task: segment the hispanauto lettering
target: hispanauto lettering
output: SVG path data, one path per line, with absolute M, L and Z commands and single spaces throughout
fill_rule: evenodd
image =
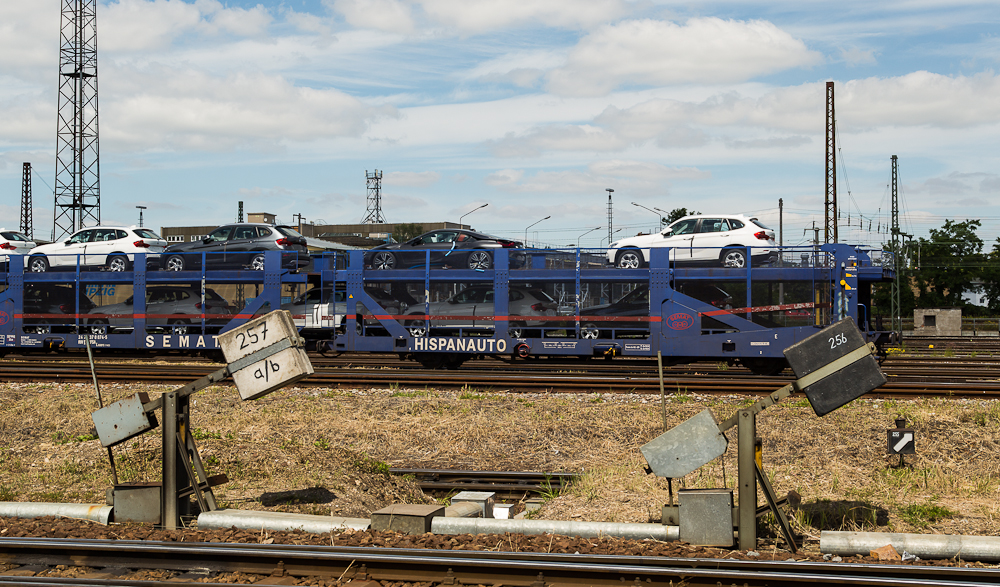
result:
M 502 339 L 476 338 L 460 338 L 433 337 L 429 338 L 414 338 L 413 343 L 413 351 L 448 351 L 461 352 L 502 353 L 507 350 L 507 341 Z

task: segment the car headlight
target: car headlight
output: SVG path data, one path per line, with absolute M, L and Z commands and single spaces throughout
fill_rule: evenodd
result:
M 618 247 L 619 241 L 615 241 L 617 242 L 614 242 L 609 245 L 609 248 L 616 248 Z

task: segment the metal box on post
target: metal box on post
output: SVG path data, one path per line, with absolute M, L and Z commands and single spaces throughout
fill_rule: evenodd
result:
M 727 446 L 726 438 L 719 429 L 719 425 L 711 411 L 706 409 L 657 437 L 640 448 L 641 452 L 653 473 L 663 478 L 679 478 L 697 469 L 725 453 Z
M 683 489 L 678 492 L 679 512 L 679 540 L 692 545 L 705 546 L 732 547 L 734 543 L 733 518 L 733 489 Z
M 115 523 L 138 523 L 161 524 L 161 497 L 162 483 L 137 482 L 116 485 L 113 490 L 113 517 Z
M 814 335 L 785 349 L 784 354 L 798 379 L 820 371 L 835 361 L 853 353 L 858 353 L 858 359 L 839 369 L 826 374 L 818 381 L 807 386 L 803 390 L 817 416 L 822 416 L 842 406 L 887 382 L 872 353 L 860 350 L 867 346 L 852 318 L 847 318 L 823 330 L 821 336 Z

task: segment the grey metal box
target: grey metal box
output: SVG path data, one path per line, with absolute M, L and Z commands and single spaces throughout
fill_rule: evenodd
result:
M 371 530 L 390 530 L 412 535 L 430 532 L 432 517 L 445 515 L 445 507 L 432 505 L 406 504 L 394 504 L 381 509 L 371 514 Z
M 495 492 L 489 492 L 461 491 L 450 499 L 452 504 L 464 502 L 470 502 L 479 505 L 482 511 L 481 517 L 486 518 L 493 518 L 493 510 L 495 503 Z
M 161 502 L 161 483 L 126 483 L 114 486 L 113 505 L 113 520 L 117 523 L 139 523 L 160 524 Z
M 678 492 L 679 528 L 679 539 L 691 545 L 706 546 L 732 547 L 734 543 L 733 518 L 733 489 L 683 489 Z
M 886 378 L 879 368 L 873 355 L 869 355 L 808 386 L 803 390 L 817 416 L 822 416 L 844 405 L 870 391 L 886 383 Z M 826 328 L 804 340 L 785 349 L 784 354 L 797 378 L 801 378 L 866 345 L 852 318 L 846 318 Z
M 661 477 L 670 478 L 682 477 L 725 453 L 727 446 L 727 439 L 719 430 L 718 423 L 711 411 L 706 409 L 642 446 L 640 450 L 654 474 Z
M 140 392 L 135 395 L 111 404 L 92 413 L 92 419 L 103 447 L 110 447 L 141 434 L 156 427 L 158 423 L 154 413 L 144 411 L 143 405 L 149 402 L 148 395 L 144 392 Z

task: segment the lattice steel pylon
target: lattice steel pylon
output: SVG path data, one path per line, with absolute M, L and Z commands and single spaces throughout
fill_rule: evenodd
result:
M 366 172 L 367 198 L 367 209 L 366 216 L 362 223 L 369 224 L 384 224 L 386 221 L 382 213 L 380 201 L 382 172 L 376 169 L 373 173 Z
M 54 194 L 54 217 L 52 237 L 54 241 L 84 226 L 100 224 L 100 208 L 98 124 L 97 29 L 96 14 L 97 0 L 62 0 L 60 43 L 59 89 L 57 125 L 56 172 Z
M 826 150 L 825 215 L 824 243 L 838 242 L 837 225 L 837 201 L 836 178 L 836 142 L 835 133 L 836 129 L 834 101 L 834 82 L 826 82 Z
M 33 239 L 32 204 L 31 172 L 32 167 L 30 162 L 23 162 L 23 169 L 21 210 L 20 231 L 24 234 Z

